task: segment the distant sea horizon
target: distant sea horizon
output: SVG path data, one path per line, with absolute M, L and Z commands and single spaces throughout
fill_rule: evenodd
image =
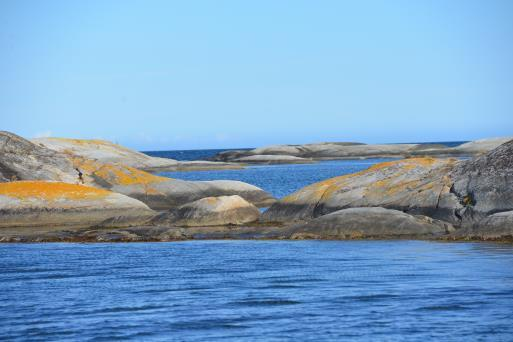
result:
M 168 158 L 177 160 L 182 161 L 203 160 L 208 159 L 212 157 L 218 153 L 225 151 L 238 150 L 251 150 L 257 147 L 247 147 L 243 148 L 235 148 L 213 149 L 196 149 L 164 150 L 145 151 L 141 151 L 141 152 L 154 157 Z M 455 147 L 467 142 L 469 141 L 446 141 L 442 142 L 422 142 L 400 143 L 396 144 L 437 144 L 444 145 L 448 147 Z M 292 145 L 301 145 L 299 144 L 289 144 Z

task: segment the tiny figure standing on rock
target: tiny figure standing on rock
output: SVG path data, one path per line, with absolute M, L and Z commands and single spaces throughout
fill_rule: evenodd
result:
M 84 184 L 83 173 L 77 168 L 75 168 L 78 173 L 78 181 L 77 185 L 79 183 Z

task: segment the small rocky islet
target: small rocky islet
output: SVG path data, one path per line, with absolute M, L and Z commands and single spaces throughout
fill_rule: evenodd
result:
M 51 138 L 28 140 L 8 132 L 0 132 L 0 242 L 64 241 L 168 241 L 192 239 L 380 239 L 387 238 L 513 241 L 513 139 L 491 139 L 472 142 L 453 148 L 430 145 L 421 148 L 417 144 L 372 145 L 337 143 L 306 145 L 288 145 L 244 151 L 245 156 L 233 151 L 219 154 L 216 161 L 191 163 L 206 168 L 230 168 L 233 161 L 272 163 L 289 162 L 308 163 L 315 159 L 353 157 L 347 153 L 348 149 L 360 157 L 392 155 L 406 158 L 374 165 L 363 171 L 326 180 L 308 186 L 278 200 L 258 187 L 238 181 L 186 181 L 157 176 L 147 171 L 175 170 L 186 167 L 171 159 L 152 157 L 106 141 Z M 450 158 L 456 156 L 474 156 L 465 160 Z M 261 215 L 258 207 L 269 207 Z

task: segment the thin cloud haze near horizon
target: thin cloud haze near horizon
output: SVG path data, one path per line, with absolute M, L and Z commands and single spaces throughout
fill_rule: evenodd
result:
M 249 2 L 227 1 L 3 1 L 0 5 L 0 128 L 28 137 L 49 136 L 108 139 L 141 150 L 247 147 L 283 143 L 303 143 L 325 141 L 358 141 L 372 143 L 472 140 L 487 137 L 513 135 L 513 1 L 261 1 Z

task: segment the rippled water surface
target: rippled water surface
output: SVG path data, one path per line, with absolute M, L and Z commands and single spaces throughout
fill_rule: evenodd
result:
M 91 244 L 0 244 L 0 340 L 113 340 L 117 339 L 198 341 L 203 340 L 423 340 L 442 340 L 463 341 L 476 340 L 511 341 L 513 336 L 513 247 L 508 245 L 477 243 L 440 243 L 413 241 L 196 241 L 173 243 Z

